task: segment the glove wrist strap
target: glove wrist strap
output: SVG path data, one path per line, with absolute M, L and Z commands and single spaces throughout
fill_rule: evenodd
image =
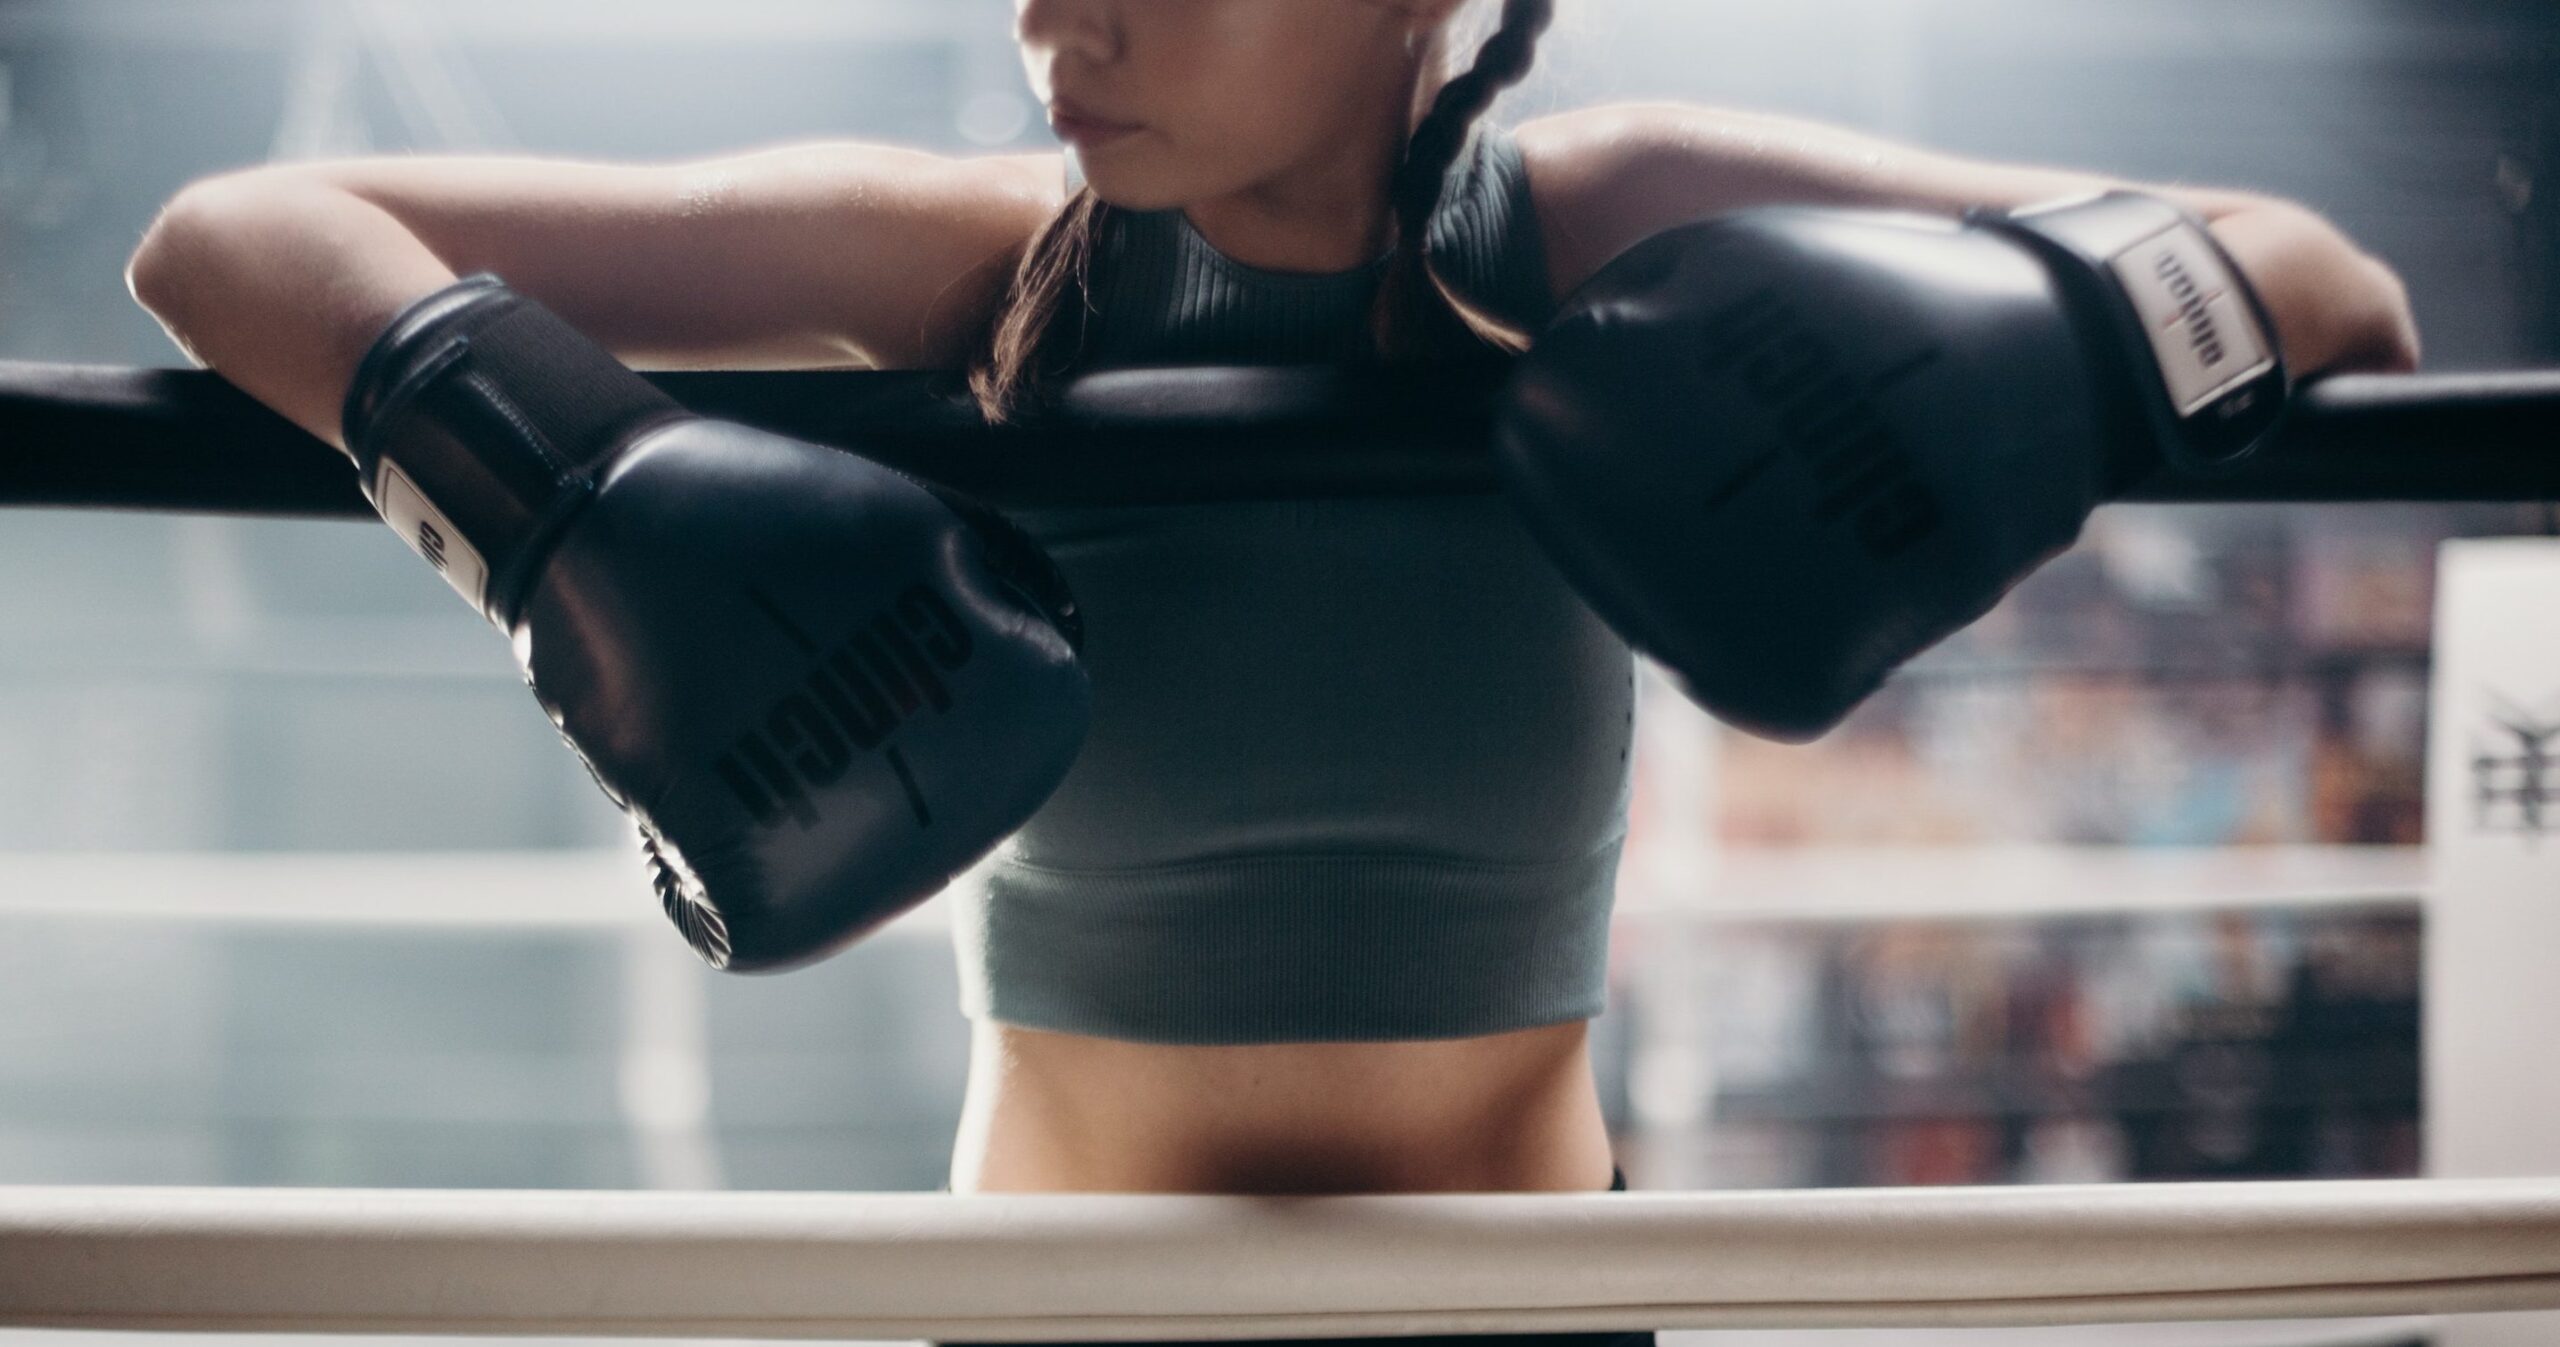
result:
M 392 322 L 362 360 L 342 410 L 342 430 L 368 498 L 384 519 L 490 622 L 510 631 L 524 584 L 555 533 L 592 491 L 594 472 L 644 428 L 684 413 L 680 406 L 545 308 L 482 272 L 418 300 Z
M 2236 462 L 2258 449 L 2276 430 L 2288 405 L 2288 376 L 2272 320 L 2245 275 L 2201 221 L 2170 202 L 2142 193 L 2114 191 L 2011 213 L 1977 210 L 1968 219 L 2021 239 L 2052 260 L 2076 299 L 2104 313 L 2143 360 L 2134 380 L 2153 440 L 2163 458 L 2180 471 L 2207 471 Z

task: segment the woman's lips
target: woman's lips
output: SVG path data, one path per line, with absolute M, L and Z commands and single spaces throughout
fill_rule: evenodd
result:
M 1086 148 L 1118 139 L 1139 129 L 1136 125 L 1115 123 L 1091 116 L 1073 104 L 1059 103 L 1050 108 L 1050 123 L 1055 133 L 1061 138 Z

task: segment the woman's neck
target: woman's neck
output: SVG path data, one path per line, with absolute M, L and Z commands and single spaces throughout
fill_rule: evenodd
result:
M 1413 129 L 1406 119 L 1388 121 L 1346 148 L 1285 170 L 1235 193 L 1191 204 L 1183 209 L 1194 229 L 1223 255 L 1247 266 L 1278 272 L 1332 275 L 1371 264 L 1393 244 L 1395 222 L 1389 206 L 1389 189 Z

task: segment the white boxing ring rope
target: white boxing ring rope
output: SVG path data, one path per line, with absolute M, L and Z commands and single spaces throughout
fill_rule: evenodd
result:
M 821 1194 L 181 1188 L 0 1187 L 0 1326 L 131 1330 L 811 1338 L 978 1338 L 1043 1341 L 1737 1328 L 1964 1327 L 2423 1314 L 2560 1308 L 2560 1179 L 2339 1181 L 1743 1192 L 1316 1196 Z

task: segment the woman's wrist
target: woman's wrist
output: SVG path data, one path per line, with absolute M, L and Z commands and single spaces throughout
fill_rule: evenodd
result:
M 2210 229 L 2253 283 L 2273 318 L 2290 367 L 2297 378 L 2342 371 L 2406 372 L 2417 367 L 2420 343 L 2404 286 L 2395 272 L 2314 212 L 2288 203 L 2273 203 L 2224 215 L 2212 221 Z

